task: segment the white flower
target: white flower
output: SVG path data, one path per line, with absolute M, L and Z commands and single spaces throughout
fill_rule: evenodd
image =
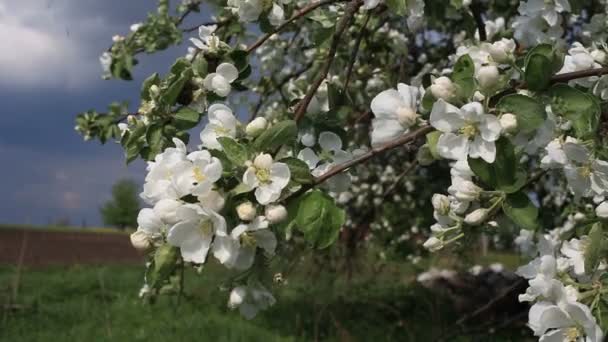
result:
M 238 307 L 241 315 L 247 319 L 251 319 L 255 317 L 260 310 L 263 310 L 273 305 L 276 301 L 270 292 L 260 284 L 257 284 L 252 286 L 238 286 L 231 291 L 229 298 L 228 307 L 234 309 Z
M 526 229 L 521 229 L 518 236 L 514 239 L 514 243 L 519 251 L 523 254 L 529 256 L 536 254 L 536 250 L 534 240 L 534 232 Z
M 263 117 L 257 117 L 247 125 L 245 130 L 247 135 L 251 137 L 256 137 L 260 135 L 267 127 L 267 120 Z
M 201 206 L 202 206 L 216 212 L 220 212 L 223 208 L 225 204 L 225 200 L 221 193 L 214 190 L 211 190 L 201 195 L 198 195 L 197 198 Z
M 372 9 L 378 6 L 384 0 L 364 0 L 364 4 L 362 7 L 362 8 L 367 10 Z
M 144 26 L 144 24 L 140 22 L 141 23 L 136 23 L 131 25 L 130 28 L 131 31 L 133 32 L 137 32 L 140 28 Z
M 606 219 L 607 217 L 608 219 L 608 201 L 603 201 L 596 207 L 595 212 L 598 217 Z
M 191 194 L 196 196 L 205 194 L 212 189 L 214 183 L 222 177 L 222 165 L 219 159 L 213 156 L 206 150 L 191 152 L 187 157 L 188 160 L 180 163 L 175 167 L 174 174 L 174 180 L 175 188 L 180 198 L 187 195 Z
M 256 216 L 256 209 L 254 205 L 250 202 L 249 201 L 239 204 L 236 208 L 237 214 L 239 218 L 240 219 L 244 221 L 249 221 L 253 220 Z
M 561 253 L 568 258 L 570 266 L 572 265 L 574 273 L 577 277 L 585 276 L 585 251 L 590 242 L 588 236 L 583 236 L 580 240 L 575 238 L 567 241 L 564 241 L 561 247 Z
M 285 14 L 282 6 L 279 5 L 275 3 L 273 3 L 270 11 L 268 15 L 268 19 L 271 25 L 273 26 L 277 26 L 281 25 L 284 21 Z
M 167 242 L 174 246 L 179 247 L 184 261 L 196 263 L 204 263 L 214 235 L 221 236 L 226 236 L 226 223 L 223 217 L 211 210 L 207 209 L 195 204 L 185 204 L 177 210 L 177 216 L 180 222 L 171 227 L 167 235 Z
M 232 8 L 233 12 L 239 16 L 239 20 L 245 22 L 249 22 L 257 20 L 263 10 L 264 5 L 263 0 L 228 0 L 227 5 Z
M 558 24 L 559 13 L 566 12 L 570 12 L 571 8 L 568 0 L 529 0 L 520 2 L 518 10 L 520 14 L 530 17 L 534 17 L 539 16 L 543 18 L 549 26 L 554 26 Z
M 216 73 L 211 73 L 206 76 L 203 83 L 205 88 L 213 92 L 219 96 L 224 97 L 228 96 L 231 90 L 231 83 L 237 79 L 239 74 L 237 68 L 233 64 L 229 63 L 221 63 L 216 69 Z
M 544 43 L 554 43 L 559 40 L 563 33 L 563 30 L 561 26 L 562 20 L 558 15 L 557 25 L 549 25 L 543 17 L 539 16 L 529 16 L 523 15 L 515 18 L 512 24 L 514 31 L 513 36 L 518 43 L 524 47 L 529 47 Z
M 578 42 L 574 42 L 572 46 L 568 51 L 568 55 L 565 55 L 563 67 L 557 74 L 560 74 L 593 69 L 602 67 L 596 62 L 591 52 Z M 587 88 L 592 87 L 599 78 L 598 76 L 591 76 L 593 77 L 579 78 L 575 79 L 569 82 L 570 86 L 579 85 Z
M 433 81 L 433 84 L 429 87 L 430 93 L 437 99 L 442 99 L 448 101 L 453 98 L 456 94 L 456 86 L 449 78 L 445 76 L 441 76 Z
M 569 161 L 563 149 L 562 141 L 558 137 L 549 143 L 545 148 L 545 151 L 548 153 L 541 159 L 541 165 L 545 168 L 549 168 L 562 167 Z
M 548 301 L 543 301 L 535 303 L 530 309 L 529 314 L 529 325 L 534 332 L 535 336 L 540 336 L 539 341 L 549 342 L 552 341 L 574 341 L 597 342 L 603 341 L 603 334 L 589 308 L 585 304 L 561 298 L 556 304 Z
M 271 154 L 259 154 L 254 160 L 251 166 L 248 167 L 243 176 L 243 183 L 249 187 L 255 190 L 255 196 L 257 201 L 263 205 L 271 203 L 277 200 L 280 196 L 282 189 L 286 187 L 290 179 L 290 170 L 286 164 L 278 162 L 274 162 Z
M 257 247 L 262 248 L 267 255 L 274 255 L 277 243 L 276 237 L 272 231 L 268 229 L 269 223 L 263 216 L 259 216 L 248 224 L 240 224 L 232 230 L 229 236 L 221 237 L 217 237 L 214 243 L 213 252 L 215 257 L 228 268 L 234 268 L 240 270 L 245 270 L 250 268 L 253 264 Z
M 102 77 L 105 79 L 109 78 L 112 76 L 111 67 L 113 59 L 111 53 L 106 51 L 99 58 L 100 63 L 102 67 L 103 72 Z
M 142 208 L 138 214 L 137 220 L 138 226 L 138 231 L 144 232 L 147 236 L 152 237 L 157 237 L 167 229 L 168 225 L 164 222 L 161 219 L 157 213 L 151 208 Z
M 470 225 L 474 226 L 479 225 L 484 222 L 487 218 L 489 213 L 489 209 L 485 208 L 480 208 L 475 210 L 470 213 L 464 218 L 464 222 Z
M 220 42 L 219 38 L 214 34 L 215 30 L 217 29 L 217 25 L 211 25 L 207 26 L 204 25 L 200 26 L 198 32 L 199 34 L 199 38 L 190 38 L 190 41 L 199 49 L 203 51 L 215 51 L 219 48 Z
M 567 136 L 566 141 L 563 145 L 563 149 L 569 161 L 569 162 L 564 168 L 564 172 L 571 190 L 576 196 L 590 197 L 595 194 L 600 195 L 605 195 L 608 191 L 608 162 L 593 158 L 588 149 L 573 138 Z
M 465 105 L 460 109 L 440 99 L 433 106 L 430 118 L 431 125 L 443 133 L 439 138 L 437 144 L 437 148 L 440 155 L 445 158 L 460 160 L 466 159 L 468 155 L 475 159 L 480 157 L 489 163 L 493 163 L 495 159 L 496 153 L 495 141 L 500 137 L 501 127 L 499 122 L 496 116 L 484 113 L 483 107 L 480 103 L 474 102 Z
M 547 298 L 551 298 L 553 287 L 560 282 L 554 279 L 557 272 L 557 261 L 553 255 L 542 255 L 526 265 L 519 267 L 516 273 L 521 276 L 529 280 L 529 286 L 524 294 L 519 294 L 519 301 L 533 301 L 540 296 Z
M 210 106 L 208 110 L 208 115 L 209 121 L 208 123 L 200 134 L 200 138 L 202 142 L 202 147 L 210 149 L 222 149 L 221 145 L 217 140 L 218 137 L 226 137 L 235 138 L 237 131 L 237 120 L 233 114 L 232 110 L 224 104 L 217 103 Z
M 178 219 L 176 213 L 177 209 L 183 204 L 179 201 L 174 199 L 162 199 L 154 205 L 154 209 L 153 207 L 154 214 L 167 224 L 171 225 L 177 223 Z
M 476 73 L 476 77 L 478 81 L 480 87 L 484 90 L 489 90 L 493 88 L 497 85 L 500 76 L 498 68 L 494 65 L 488 65 L 480 67 Z
M 488 42 L 489 41 L 491 41 L 494 36 L 505 29 L 505 20 L 503 17 L 499 17 L 494 20 L 485 20 L 485 29 Z M 477 29 L 475 33 L 475 37 L 478 41 L 479 39 L 479 33 Z
M 173 179 L 173 175 L 176 167 L 186 160 L 186 147 L 184 143 L 175 137 L 173 141 L 176 147 L 170 147 L 161 153 L 155 156 L 154 162 L 148 162 L 146 179 L 144 185 L 144 190 L 140 196 L 145 201 L 150 204 L 155 204 L 162 199 L 170 198 L 171 199 L 178 199 L 180 198 L 174 186 Z
M 322 132 L 319 136 L 318 140 L 321 151 L 318 155 L 312 148 L 308 147 L 301 150 L 298 154 L 297 158 L 304 161 L 312 171 L 312 175 L 316 176 L 320 176 L 325 173 L 335 165 L 343 163 L 351 159 L 353 155 L 346 151 L 342 150 L 342 142 L 339 136 L 332 132 Z M 342 192 L 347 190 L 350 185 L 350 176 L 346 173 L 341 173 L 328 180 L 327 184 L 332 192 Z
M 508 133 L 512 133 L 516 130 L 517 130 L 518 125 L 517 118 L 514 114 L 508 113 L 506 113 L 501 116 L 499 120 L 501 127 L 503 131 Z
M 371 102 L 371 109 L 375 116 L 372 122 L 372 126 L 371 141 L 372 145 L 378 145 L 387 142 L 396 138 L 407 132 L 409 128 L 416 124 L 419 118 L 418 107 L 419 90 L 415 87 L 400 83 L 397 88 L 398 90 L 392 89 L 386 90 L 377 95 Z
M 268 221 L 272 224 L 280 223 L 280 222 L 284 221 L 287 217 L 288 213 L 285 207 L 281 205 L 268 205 L 265 209 L 265 216 Z
M 516 42 L 512 39 L 508 39 L 504 38 L 499 41 L 487 45 L 487 50 L 490 54 L 494 62 L 502 64 L 508 64 L 513 58 L 516 47 Z

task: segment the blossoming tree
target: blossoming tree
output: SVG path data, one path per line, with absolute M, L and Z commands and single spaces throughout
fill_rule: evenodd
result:
M 111 48 L 100 57 L 105 77 L 129 79 L 140 55 L 166 49 L 197 31 L 185 56 L 177 59 L 164 76 L 154 73 L 142 83 L 139 110 L 128 114 L 126 105 L 112 105 L 107 113 L 88 112 L 78 115 L 76 129 L 87 139 L 116 140 L 124 147 L 127 162 L 141 157 L 149 162 L 142 197 L 149 207 L 141 210 L 132 244 L 150 256 L 142 296 L 150 297 L 178 285 L 184 267 L 200 267 L 210 258 L 235 271 L 227 304 L 249 318 L 274 303 L 266 259 L 278 259 L 289 244 L 303 244 L 315 250 L 334 245 L 341 232 L 355 230 L 363 222 L 373 222 L 376 237 L 405 225 L 428 235 L 423 245 L 429 251 L 464 248 L 473 235 L 518 226 L 517 247 L 532 260 L 517 271 L 530 284 L 519 300 L 530 302 L 529 326 L 541 341 L 602 341 L 608 326 L 607 220 L 608 216 L 608 156 L 605 109 L 608 96 L 608 3 L 604 0 L 529 0 L 525 1 L 463 0 L 185 0 L 172 10 L 168 0 L 160 0 L 158 9 L 124 36 L 114 36 Z M 192 27 L 183 24 L 200 11 L 213 13 L 211 21 Z

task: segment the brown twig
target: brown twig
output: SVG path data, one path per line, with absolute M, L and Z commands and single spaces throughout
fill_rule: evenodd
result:
M 352 0 L 347 6 L 344 14 L 336 26 L 336 30 L 333 36 L 330 48 L 328 52 L 324 66 L 321 73 L 311 86 L 308 92 L 302 100 L 297 105 L 294 115 L 294 119 L 297 123 L 304 115 L 308 106 L 315 94 L 317 90 L 326 78 L 328 74 L 336 54 L 339 45 L 341 41 L 341 37 L 349 23 L 363 3 L 363 0 Z
M 483 42 L 487 40 L 487 34 L 485 28 L 485 24 L 482 15 L 483 10 L 481 2 L 478 0 L 473 2 L 473 3 L 470 7 L 475 21 L 478 29 L 480 41 Z
M 367 25 L 371 17 L 371 13 L 368 13 L 365 18 L 365 20 L 362 26 L 354 46 L 353 50 L 351 54 L 348 68 L 344 84 L 343 92 L 346 93 L 351 77 L 358 54 L 363 37 L 366 30 Z
M 325 173 L 314 180 L 314 184 L 317 185 L 322 183 L 334 176 L 343 172 L 349 168 L 358 164 L 366 161 L 380 154 L 392 149 L 414 141 L 430 132 L 434 129 L 432 126 L 423 126 L 417 130 L 386 143 L 376 147 L 374 147 L 367 152 L 347 162 L 335 166 Z
M 302 8 L 298 11 L 292 15 L 292 17 L 288 19 L 272 31 L 259 38 L 258 40 L 248 47 L 246 51 L 250 54 L 252 52 L 263 44 L 273 35 L 280 32 L 293 22 L 298 19 L 305 16 L 309 13 L 318 8 L 322 6 L 338 2 L 344 0 L 323 0 L 308 5 Z

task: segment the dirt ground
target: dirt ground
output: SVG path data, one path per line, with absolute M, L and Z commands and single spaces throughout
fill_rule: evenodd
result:
M 130 243 L 128 233 L 106 233 L 77 231 L 73 232 L 65 231 L 47 231 L 32 229 L 0 229 L 0 264 L 16 265 L 20 263 L 24 266 L 31 267 L 40 267 L 52 265 L 97 264 L 143 264 L 144 258 L 136 252 Z

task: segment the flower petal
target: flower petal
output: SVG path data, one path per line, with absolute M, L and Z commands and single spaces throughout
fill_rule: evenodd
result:
M 496 141 L 500 136 L 502 128 L 501 127 L 500 122 L 496 116 L 488 114 L 484 114 L 482 118 L 481 123 L 479 127 L 482 138 L 487 141 Z
M 461 116 L 460 109 L 446 102 L 442 99 L 438 99 L 433 105 L 430 117 L 430 121 L 431 125 L 440 131 L 445 132 L 452 132 L 457 130 L 463 126 L 465 122 Z
M 444 158 L 452 159 L 457 160 L 462 160 L 466 159 L 469 152 L 469 141 L 465 136 L 458 135 L 451 133 L 443 133 L 439 138 L 437 144 L 437 149 L 439 154 Z
M 383 118 L 396 119 L 396 112 L 397 108 L 402 107 L 403 103 L 400 95 L 398 91 L 394 89 L 388 89 L 380 93 L 372 100 L 371 105 L 371 109 L 374 114 L 376 118 Z
M 237 69 L 233 64 L 229 63 L 222 63 L 217 67 L 216 71 L 219 75 L 223 76 L 229 83 L 231 83 L 237 79 L 239 74 Z
M 307 164 L 310 169 L 314 169 L 317 165 L 319 163 L 320 159 L 312 149 L 307 147 L 308 148 L 305 148 L 299 152 L 297 158 L 303 161 Z
M 342 146 L 342 142 L 340 137 L 336 134 L 332 132 L 327 131 L 325 132 L 321 132 L 319 136 L 319 144 L 323 150 L 328 151 L 337 151 L 341 150 Z
M 473 158 L 477 158 L 481 157 L 485 161 L 488 163 L 494 163 L 496 155 L 496 149 L 494 141 L 487 141 L 483 139 L 479 136 L 476 136 L 474 140 L 470 143 L 469 148 L 469 155 Z

